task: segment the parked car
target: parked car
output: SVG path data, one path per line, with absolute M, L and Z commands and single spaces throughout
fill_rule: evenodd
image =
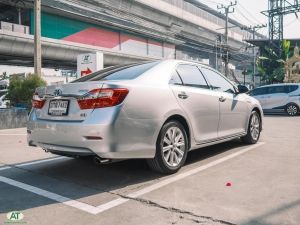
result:
M 4 109 L 8 108 L 9 102 L 10 101 L 6 99 L 6 92 L 0 92 L 0 109 Z
M 265 113 L 278 112 L 286 112 L 290 116 L 294 116 L 300 113 L 300 83 L 286 83 L 284 84 L 278 84 L 268 85 L 256 88 L 249 92 L 249 95 L 257 99 L 260 103 Z
M 50 86 L 38 89 L 32 100 L 33 108 L 29 117 L 28 128 L 28 143 L 32 146 L 40 146 L 46 151 L 61 155 L 74 156 L 93 156 L 99 162 L 118 159 L 141 158 L 146 158 L 149 165 L 153 170 L 164 173 L 173 173 L 179 170 L 185 162 L 188 151 L 238 138 L 247 144 L 254 144 L 259 140 L 262 124 L 263 115 L 261 107 L 258 101 L 244 93 L 249 90 L 243 86 L 236 87 L 225 77 L 218 72 L 205 65 L 176 60 L 166 60 L 164 61 L 148 62 L 112 67 L 102 70 L 78 79 L 70 83 L 58 86 Z

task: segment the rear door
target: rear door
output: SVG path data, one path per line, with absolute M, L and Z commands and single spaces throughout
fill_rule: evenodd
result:
M 201 67 L 201 71 L 204 75 L 206 79 L 215 93 L 220 104 L 220 117 L 218 129 L 218 138 L 223 138 L 229 136 L 238 134 L 246 131 L 246 125 L 248 121 L 249 111 L 248 106 L 244 99 L 242 95 L 237 94 L 234 86 L 224 77 L 222 75 L 211 69 L 206 67 Z
M 219 118 L 219 103 L 217 94 L 210 90 L 208 84 L 199 70 L 195 65 L 189 64 L 179 64 L 176 69 L 170 83 L 171 88 L 176 97 L 179 104 L 188 116 L 191 124 L 196 142 L 200 143 L 204 143 L 217 138 L 217 133 Z
M 292 102 L 297 104 L 300 108 L 300 85 L 295 84 L 293 85 L 287 85 L 289 86 L 288 90 L 289 88 L 289 94 L 288 92 L 289 97 L 288 102 L 286 103 L 288 103 Z

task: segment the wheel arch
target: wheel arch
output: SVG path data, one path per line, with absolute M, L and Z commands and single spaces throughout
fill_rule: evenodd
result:
M 181 115 L 177 114 L 175 114 L 170 116 L 165 120 L 164 124 L 170 121 L 174 120 L 179 122 L 184 126 L 188 139 L 188 147 L 190 150 L 191 146 L 191 139 L 192 141 L 191 134 L 191 129 L 186 118 Z
M 300 105 L 295 102 L 290 102 L 286 104 L 285 107 L 285 108 L 289 105 L 295 105 L 298 109 L 299 110 L 300 109 Z

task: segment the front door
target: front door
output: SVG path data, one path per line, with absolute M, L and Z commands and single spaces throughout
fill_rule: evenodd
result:
M 251 91 L 250 91 L 249 95 L 253 97 L 258 100 L 263 109 L 265 109 L 266 101 L 268 93 L 268 87 L 258 87 L 260 88 L 256 88 Z
M 226 137 L 246 132 L 248 119 L 249 115 L 249 110 L 246 103 L 241 95 L 238 95 L 233 85 L 224 77 L 220 74 L 213 70 L 205 67 L 200 68 L 211 87 L 218 96 L 220 104 L 220 117 L 218 129 L 218 138 L 226 138 Z

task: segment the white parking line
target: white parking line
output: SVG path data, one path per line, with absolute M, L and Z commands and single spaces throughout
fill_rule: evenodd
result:
M 27 162 L 23 163 L 15 164 L 12 166 L 6 166 L 0 167 L 0 171 L 10 169 L 14 167 L 26 167 L 26 166 L 38 164 L 46 162 L 55 161 L 63 159 L 68 159 L 68 157 L 60 156 L 59 157 L 55 157 L 39 160 L 31 162 Z
M 96 213 L 92 213 L 95 211 L 96 207 L 89 205 L 85 203 L 79 202 L 68 198 L 39 188 L 20 182 L 1 176 L 0 177 L 0 181 L 4 182 L 5 183 L 22 189 L 36 194 L 47 198 L 64 204 L 69 206 L 74 207 L 83 211 L 85 211 L 89 213 L 95 214 Z
M 14 133 L 16 134 L 12 133 L 0 133 L 0 136 L 25 136 L 28 134 L 18 134 Z
M 68 159 L 68 157 L 60 156 L 59 157 L 55 157 L 39 160 L 37 161 L 22 163 L 14 165 L 17 167 L 26 167 L 26 166 L 38 164 L 46 162 L 55 161 L 63 159 Z
M 190 176 L 207 169 L 222 163 L 243 154 L 264 144 L 266 144 L 262 142 L 256 144 L 229 155 L 223 157 L 207 164 L 190 170 L 182 173 L 179 173 L 156 183 L 140 190 L 127 195 L 128 198 L 124 198 L 121 197 L 96 207 L 74 200 L 65 197 L 42 189 L 26 184 L 1 176 L 0 177 L 0 181 L 8 184 L 28 191 L 64 204 L 81 210 L 87 212 L 91 214 L 97 214 L 105 211 L 125 203 L 130 200 L 130 198 L 136 198 L 153 191 L 163 187 L 167 185 Z
M 1 168 L 0 166 L 0 171 L 10 169 L 13 167 L 7 166 L 2 166 Z

